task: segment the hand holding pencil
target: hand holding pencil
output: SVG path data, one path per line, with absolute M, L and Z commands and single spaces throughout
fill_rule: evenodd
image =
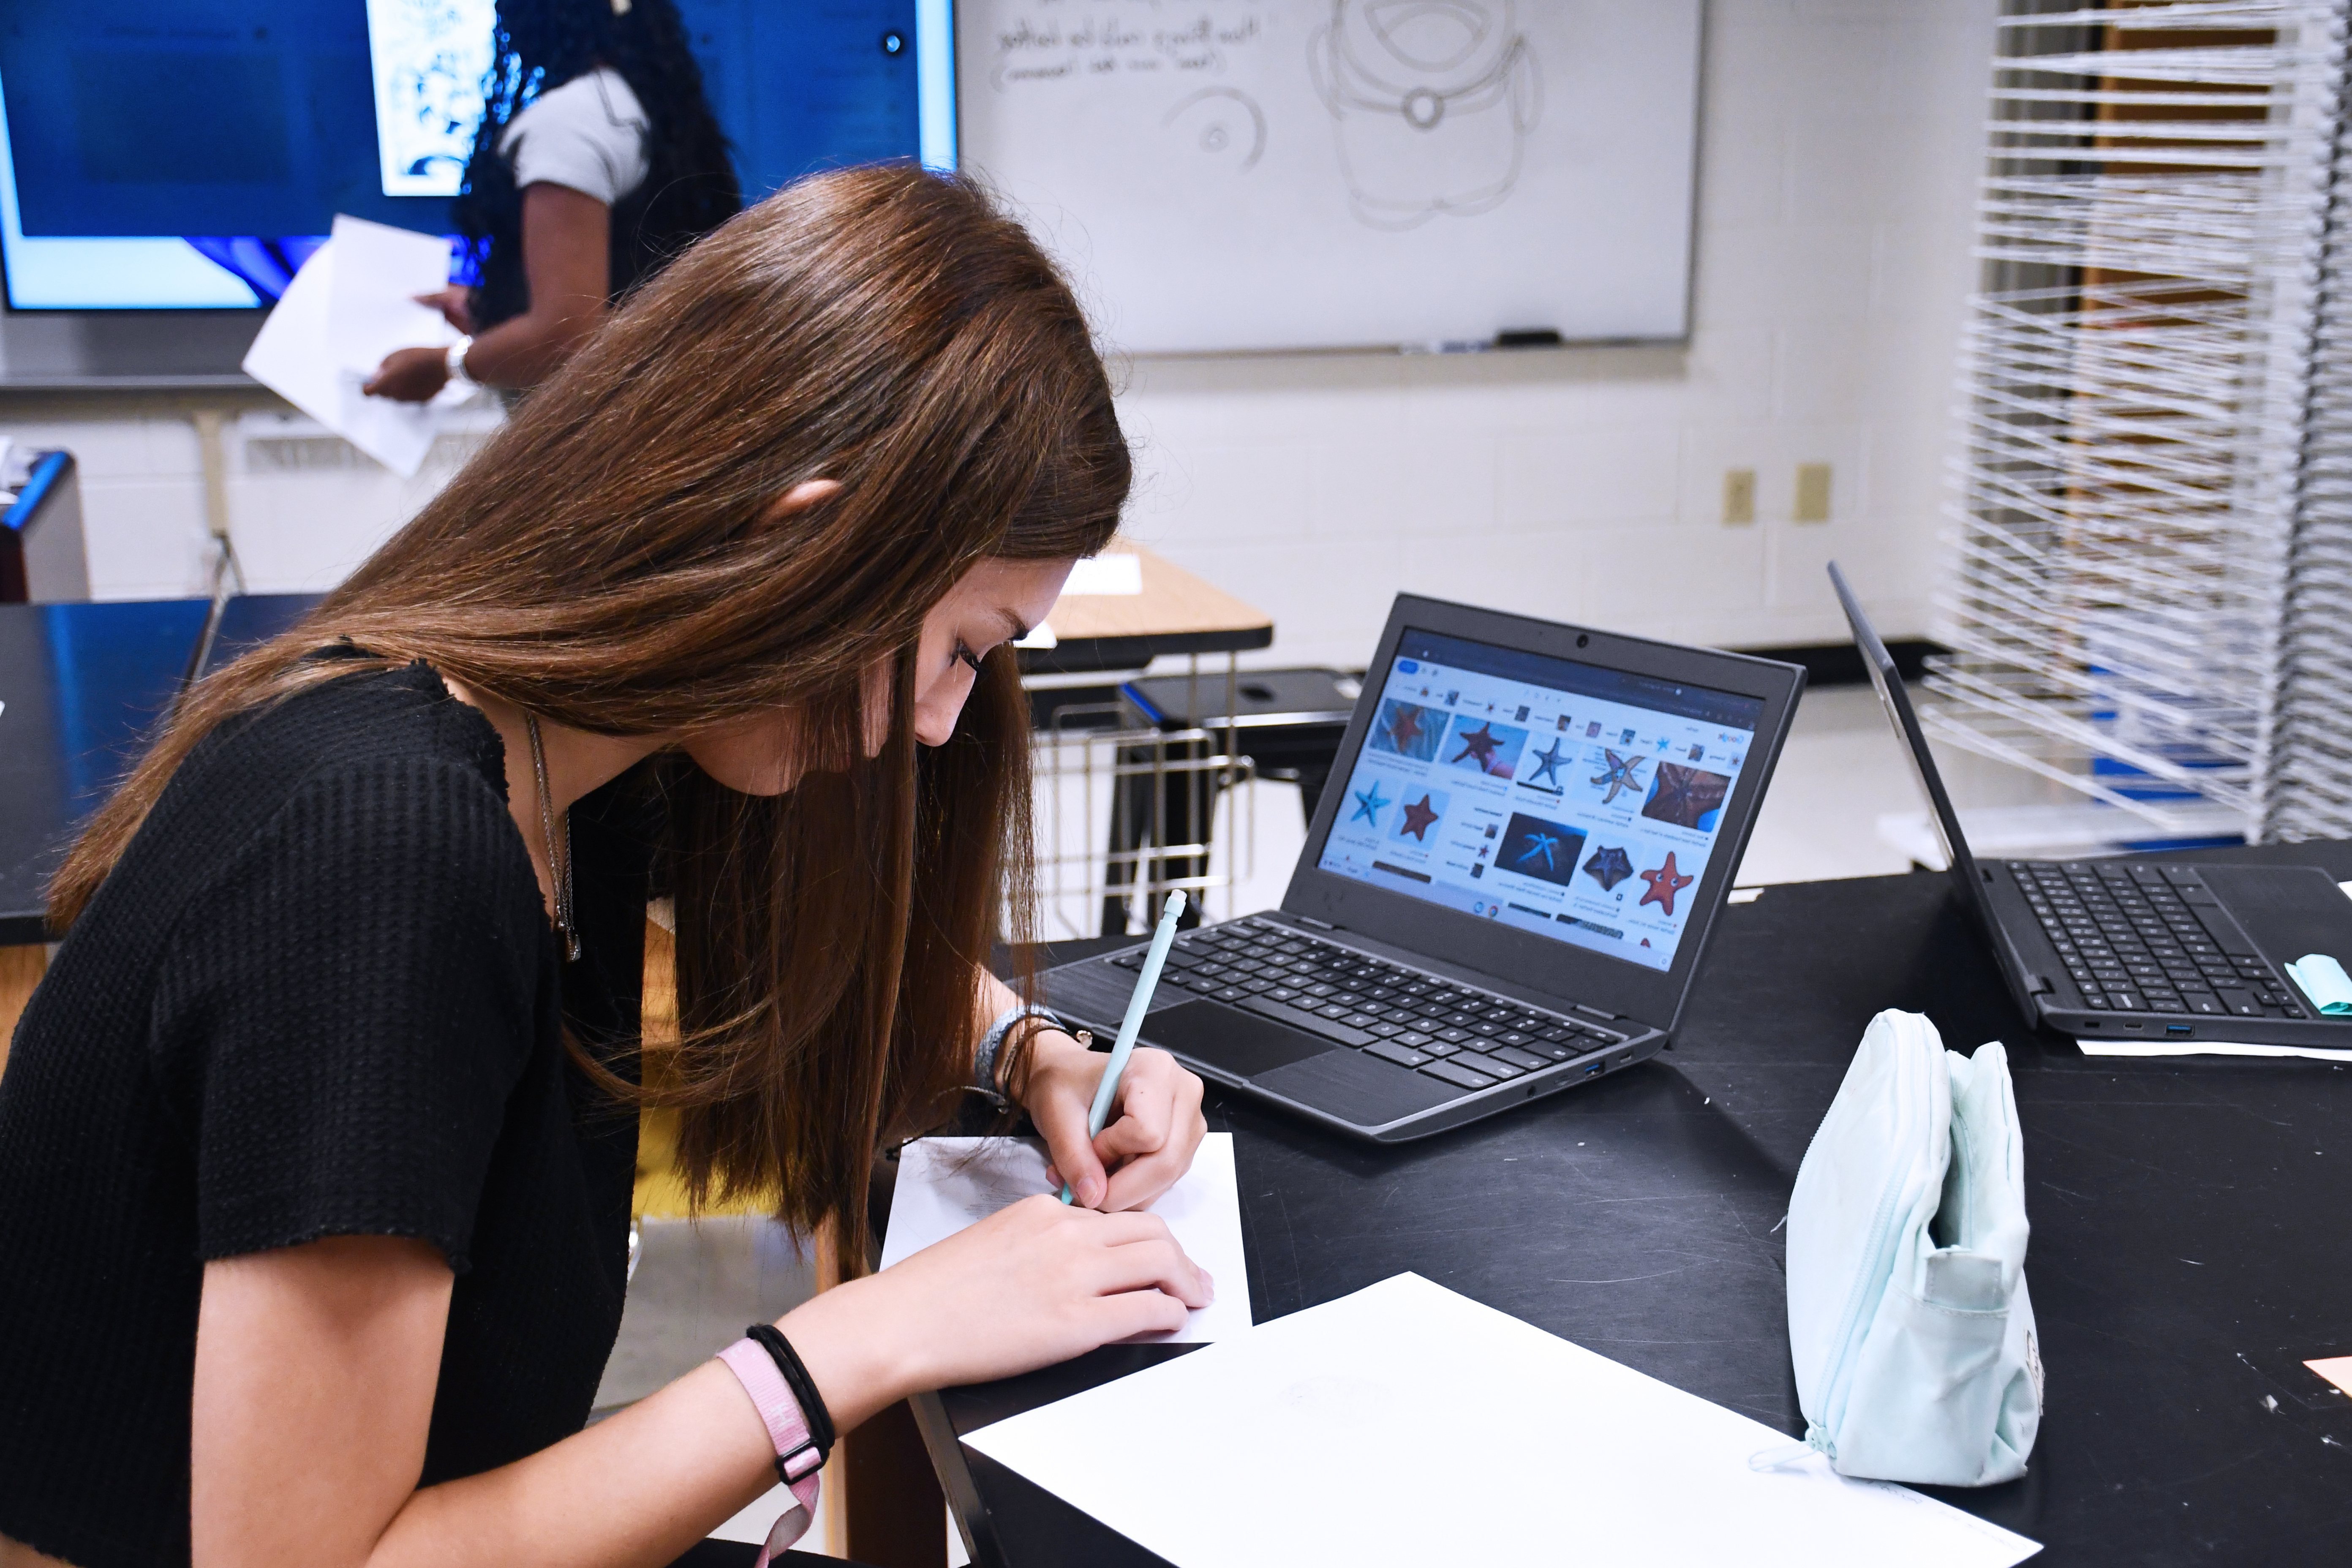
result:
M 1047 1145 L 1052 1180 L 1070 1190 L 1069 1203 L 1109 1212 L 1135 1208 L 1151 1202 L 1184 1173 L 1206 1128 L 1201 1113 L 1202 1083 L 1162 1051 L 1136 1047 L 1135 1040 L 1184 904 L 1180 893 L 1171 895 L 1135 989 L 1118 1046 L 1108 1055 L 1079 1049 L 1058 1035 L 1049 1037 L 1054 1048 L 1035 1052 L 1023 1099 Z

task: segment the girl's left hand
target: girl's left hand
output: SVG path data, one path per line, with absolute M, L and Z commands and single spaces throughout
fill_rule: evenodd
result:
M 1187 1171 L 1207 1128 L 1202 1111 L 1203 1082 L 1164 1052 L 1145 1047 L 1134 1050 L 1120 1080 L 1110 1121 L 1098 1137 L 1087 1138 L 1088 1112 L 1108 1055 L 1087 1049 L 1066 1034 L 1051 1029 L 1039 1035 L 1025 1053 L 1018 1098 L 1047 1143 L 1050 1179 L 1071 1185 L 1077 1204 L 1108 1213 L 1143 1206 L 1169 1189 Z

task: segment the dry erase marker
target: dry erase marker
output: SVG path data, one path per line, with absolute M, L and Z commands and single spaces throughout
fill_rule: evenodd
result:
M 1093 1100 L 1088 1120 L 1089 1139 L 1099 1135 L 1104 1128 L 1122 1075 L 1131 1055 L 1176 932 L 1178 921 L 1186 905 L 1185 894 L 1180 889 L 1170 894 L 1130 997 L 1126 1015 Z M 1060 1195 L 1064 1204 L 1074 1203 L 1073 1188 L 1066 1181 Z

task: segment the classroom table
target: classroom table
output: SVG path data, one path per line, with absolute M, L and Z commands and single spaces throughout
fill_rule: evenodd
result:
M 0 948 L 43 942 L 42 889 L 73 833 L 131 765 L 190 673 L 205 674 L 291 626 L 320 600 L 318 595 L 265 594 L 233 595 L 207 628 L 208 602 L 203 599 L 0 605 Z M 1060 641 L 1053 649 L 1023 650 L 1024 670 L 1054 672 L 1140 669 L 1160 655 L 1234 654 L 1270 645 L 1274 629 L 1268 616 L 1143 548 L 1120 542 L 1112 548 L 1140 557 L 1141 594 L 1065 598 L 1048 617 Z
M 2035 1563 L 2310 1563 L 2352 1557 L 2352 1402 L 2301 1366 L 2304 1359 L 2352 1352 L 2352 1074 L 2343 1064 L 2291 1059 L 2099 1060 L 2027 1029 L 1940 874 L 1776 885 L 1725 912 L 1672 1050 L 1625 1073 L 1412 1145 L 1370 1148 L 1211 1090 L 1212 1123 L 1235 1132 L 1253 1315 L 1262 1322 L 1410 1270 L 1793 1436 L 1802 1434 L 1787 1338 L 1780 1223 L 1799 1163 L 1871 1016 L 1885 1006 L 1924 1011 L 1956 1049 L 1998 1037 L 2009 1049 L 2022 1125 L 2032 1235 L 2026 1268 L 2047 1371 L 2047 1408 L 2027 1476 L 1993 1489 L 1926 1490 L 2046 1544 Z M 1116 1346 L 1029 1376 L 928 1396 L 915 1413 L 943 1488 L 982 1568 L 1114 1568 L 1160 1560 L 955 1439 L 993 1421 L 1185 1350 Z M 2200 851 L 2164 858 L 2307 863 L 2352 878 L 2352 843 Z M 1560 1560 L 1574 1561 L 1574 1511 L 1563 1485 Z M 1400 1506 L 1444 1509 L 1447 1499 L 1414 1497 L 1402 1471 Z M 1097 942 L 1063 944 L 1056 958 L 1105 949 Z
M 45 884 L 72 831 L 102 799 L 141 751 L 152 728 L 173 700 L 205 619 L 205 600 L 131 603 L 0 605 L 0 947 L 44 941 L 42 912 Z
M 179 691 L 205 633 L 209 603 L 202 598 L 178 600 L 0 605 L 0 948 L 45 941 L 42 910 L 46 881 L 76 829 L 133 763 Z M 290 624 L 317 599 L 313 595 L 236 595 L 224 605 L 203 666 L 206 672 Z
M 1052 647 L 1028 647 L 1020 651 L 1024 674 L 1060 674 L 1139 670 L 1160 657 L 1244 652 L 1270 647 L 1275 631 L 1270 616 L 1139 545 L 1120 539 L 1106 553 L 1132 553 L 1139 559 L 1140 593 L 1133 595 L 1088 595 L 1058 600 L 1045 621 L 1055 640 Z

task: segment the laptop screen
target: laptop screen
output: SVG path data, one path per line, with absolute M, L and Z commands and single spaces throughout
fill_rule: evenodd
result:
M 1370 726 L 1317 861 L 1318 868 L 1663 972 L 1672 966 L 1727 803 L 1764 710 L 1760 700 L 1406 627 L 1379 685 Z

